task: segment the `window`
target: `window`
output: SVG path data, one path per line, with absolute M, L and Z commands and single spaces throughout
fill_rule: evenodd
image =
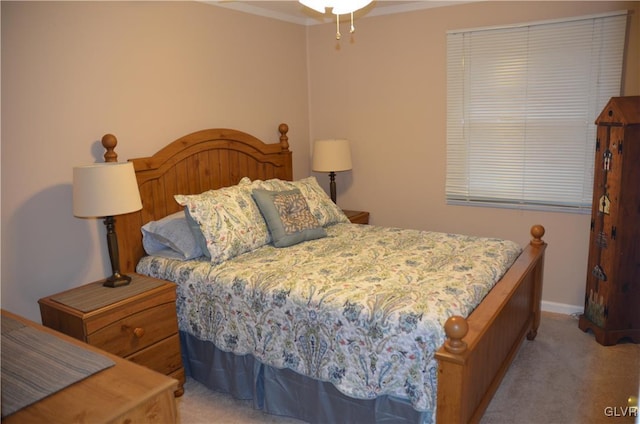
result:
M 591 208 L 596 118 L 611 97 L 620 95 L 627 15 L 625 11 L 610 14 L 497 28 L 487 28 L 448 32 L 447 37 L 447 165 L 446 194 L 448 204 L 459 204 L 549 210 L 558 210 L 589 213 Z

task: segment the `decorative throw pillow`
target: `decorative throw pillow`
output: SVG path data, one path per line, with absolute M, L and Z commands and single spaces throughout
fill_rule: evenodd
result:
M 203 252 L 199 244 L 193 234 L 186 219 L 184 211 L 180 211 L 156 221 L 150 221 L 141 228 L 143 240 L 143 246 L 147 254 L 169 258 L 183 260 L 188 260 L 203 256 Z
M 212 263 L 218 263 L 267 244 L 270 240 L 268 230 L 260 212 L 251 195 L 251 186 L 249 178 L 244 178 L 238 185 L 208 191 L 198 195 L 178 195 L 174 196 L 177 202 L 184 207 L 188 218 L 192 220 L 196 233 L 199 229 L 205 242 L 205 250 L 209 253 Z
M 311 212 L 316 218 L 321 226 L 323 227 L 337 223 L 350 223 L 349 219 L 343 212 L 330 198 L 318 183 L 315 177 L 311 176 L 297 181 L 288 181 L 277 179 L 272 179 L 264 181 L 259 180 L 255 180 L 251 183 L 254 188 L 278 191 L 296 189 L 300 190 L 306 201 Z
M 267 224 L 274 246 L 279 247 L 287 247 L 305 241 L 321 238 L 327 235 L 325 230 L 320 225 L 309 209 L 308 204 L 299 189 L 283 191 L 272 191 L 260 189 L 253 189 L 253 196 Z

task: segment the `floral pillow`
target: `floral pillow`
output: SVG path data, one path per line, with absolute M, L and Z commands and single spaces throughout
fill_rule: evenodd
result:
M 193 221 L 195 229 L 200 231 L 201 237 L 205 245 L 203 250 L 209 253 L 211 262 L 218 263 L 262 246 L 270 242 L 270 236 L 265 222 L 251 194 L 252 186 L 249 179 L 244 177 L 238 185 L 209 191 L 196 195 L 174 195 L 175 200 L 184 207 L 187 217 Z
M 315 177 L 311 176 L 297 181 L 288 181 L 277 179 L 272 179 L 264 181 L 258 180 L 254 180 L 251 185 L 255 188 L 276 191 L 298 189 L 304 197 L 311 212 L 319 222 L 320 226 L 324 227 L 330 225 L 337 223 L 349 223 L 350 221 L 340 208 L 334 203 L 318 183 Z
M 253 189 L 253 197 L 265 220 L 275 247 L 286 247 L 306 241 L 321 238 L 327 235 L 325 229 L 319 225 L 318 221 L 311 212 L 305 199 L 300 190 L 273 191 L 261 189 Z

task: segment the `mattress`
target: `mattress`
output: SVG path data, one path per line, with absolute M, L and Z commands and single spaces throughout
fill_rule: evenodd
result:
M 343 394 L 356 399 L 373 399 L 381 395 L 407 399 L 417 411 L 435 410 L 437 389 L 437 365 L 433 354 L 444 342 L 444 322 L 452 315 L 468 316 L 512 264 L 522 249 L 512 241 L 416 230 L 346 224 L 327 226 L 327 237 L 283 248 L 267 245 L 216 265 L 203 258 L 183 261 L 147 256 L 138 263 L 137 272 L 176 283 L 179 329 L 203 341 L 210 341 L 220 350 L 241 355 L 250 354 L 261 363 L 280 369 L 287 369 L 304 376 L 330 383 Z

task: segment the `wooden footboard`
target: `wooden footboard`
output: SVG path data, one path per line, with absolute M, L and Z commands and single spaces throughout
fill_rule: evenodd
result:
M 546 242 L 541 241 L 545 231 L 541 225 L 531 227 L 532 240 L 509 270 L 468 318 L 451 317 L 444 326 L 448 339 L 435 355 L 438 361 L 438 390 L 437 423 L 457 423 L 478 422 L 487 407 L 518 350 L 525 336 L 531 341 L 535 338 L 540 320 L 540 307 Z

